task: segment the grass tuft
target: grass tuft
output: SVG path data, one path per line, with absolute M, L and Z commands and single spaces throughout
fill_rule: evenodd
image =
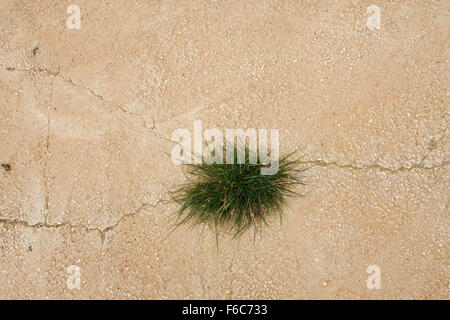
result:
M 249 148 L 245 148 L 246 155 L 244 164 L 237 164 L 237 149 L 235 145 L 234 153 L 235 157 L 234 164 L 183 164 L 187 172 L 187 182 L 176 189 L 172 192 L 172 199 L 180 206 L 176 213 L 177 221 L 175 227 L 187 223 L 193 225 L 207 223 L 216 230 L 216 235 L 219 230 L 230 232 L 237 238 L 245 231 L 252 227 L 256 229 L 263 224 L 267 224 L 267 216 L 278 214 L 281 221 L 286 200 L 289 196 L 301 196 L 295 189 L 296 185 L 304 185 L 301 174 L 305 169 L 301 169 L 299 159 L 290 160 L 292 153 L 280 159 L 278 172 L 272 175 L 263 175 L 259 172 L 262 166 L 268 166 L 261 163 L 258 155 L 256 164 L 249 164 Z

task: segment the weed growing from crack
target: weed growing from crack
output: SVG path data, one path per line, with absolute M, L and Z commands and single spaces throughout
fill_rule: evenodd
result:
M 237 164 L 238 149 L 235 145 L 234 150 L 235 159 L 233 164 L 182 164 L 186 169 L 187 182 L 172 191 L 172 200 L 180 206 L 176 213 L 176 221 L 175 228 L 186 223 L 191 225 L 206 224 L 214 228 L 217 237 L 219 230 L 230 232 L 236 237 L 240 236 L 245 231 L 252 227 L 256 229 L 263 224 L 267 224 L 267 218 L 271 215 L 278 213 L 281 222 L 284 208 L 286 204 L 286 199 L 291 196 L 302 196 L 294 189 L 300 185 L 304 185 L 302 172 L 309 168 L 300 168 L 300 159 L 290 160 L 292 153 L 282 158 L 279 162 L 279 171 L 272 175 L 262 175 L 260 168 L 267 165 L 261 163 L 258 154 L 256 164 L 249 164 L 250 150 L 245 146 L 246 155 L 244 164 Z

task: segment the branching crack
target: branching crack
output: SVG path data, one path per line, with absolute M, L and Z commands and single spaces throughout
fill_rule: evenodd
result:
M 166 140 L 176 143 L 176 142 L 166 137 L 157 131 L 155 122 L 153 118 L 152 126 L 148 126 L 142 114 L 129 111 L 113 101 L 105 98 L 90 88 L 84 85 L 75 82 L 71 79 L 57 71 L 53 71 L 46 68 L 37 67 L 31 68 L 19 68 L 1 65 L 8 71 L 36 72 L 54 76 L 60 78 L 73 86 L 82 88 L 90 92 L 94 96 L 103 102 L 111 104 L 115 106 L 125 114 L 137 117 L 141 120 L 145 128 L 160 138 Z M 92 228 L 79 223 L 74 225 L 69 222 L 65 222 L 53 224 L 42 222 L 34 224 L 29 224 L 26 220 L 10 219 L 0 219 L 0 224 L 15 225 L 20 225 L 29 228 L 59 228 L 64 227 L 79 228 L 89 232 L 98 232 L 102 240 L 102 247 L 107 232 L 112 230 L 120 224 L 125 218 L 134 216 L 146 207 L 159 205 L 162 201 L 160 200 L 153 204 L 143 203 L 138 209 L 130 213 L 121 216 L 117 222 L 105 228 Z M 438 165 L 424 167 L 423 162 L 429 156 L 428 152 L 418 164 L 414 164 L 409 167 L 389 168 L 378 164 L 364 165 L 343 164 L 336 161 L 329 162 L 321 160 L 302 161 L 302 164 L 309 166 L 327 167 L 332 166 L 345 169 L 360 171 L 374 169 L 391 173 L 394 173 L 416 169 L 431 170 L 444 167 L 449 165 L 450 161 L 444 161 Z M 44 170 L 44 175 L 48 175 L 47 168 L 48 155 L 51 131 L 50 122 L 50 109 L 48 112 L 48 134 L 46 144 L 46 162 Z M 431 152 L 435 146 L 442 138 L 433 142 L 428 151 Z M 45 209 L 48 209 L 48 191 L 45 204 Z
M 154 119 L 153 120 L 152 126 L 148 126 L 143 116 L 143 115 L 128 110 L 112 100 L 108 99 L 97 93 L 92 89 L 84 85 L 75 82 L 68 77 L 60 73 L 60 71 L 53 71 L 46 68 L 39 67 L 29 68 L 21 68 L 9 66 L 2 65 L 7 71 L 14 72 L 12 71 L 33 72 L 42 73 L 56 77 L 60 78 L 66 82 L 76 87 L 82 88 L 86 90 L 91 94 L 103 102 L 113 105 L 125 114 L 137 117 L 142 121 L 144 128 L 148 130 L 155 135 L 162 139 L 167 140 L 173 142 L 172 140 L 164 136 L 156 130 L 156 125 Z

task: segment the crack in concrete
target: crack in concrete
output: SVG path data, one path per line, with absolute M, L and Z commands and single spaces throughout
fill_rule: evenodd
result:
M 374 169 L 377 170 L 391 173 L 395 173 L 405 171 L 410 171 L 416 169 L 428 170 L 432 170 L 448 166 L 450 162 L 449 160 L 443 161 L 442 163 L 428 167 L 423 166 L 420 162 L 419 164 L 414 164 L 409 167 L 401 166 L 397 168 L 391 168 L 382 166 L 378 164 L 364 165 L 358 166 L 360 165 L 344 164 L 340 163 L 336 161 L 328 162 L 320 160 L 313 160 L 309 161 L 302 161 L 299 163 L 313 167 L 315 166 L 322 167 L 327 167 L 332 166 L 344 169 L 348 169 L 357 171 L 361 171 Z
M 45 148 L 44 157 L 45 155 L 43 173 L 45 194 L 44 205 L 43 211 L 45 212 L 44 219 L 45 223 L 47 220 L 47 215 L 49 208 L 50 188 L 49 169 L 48 171 L 49 153 L 51 133 L 51 110 L 53 106 L 53 100 L 54 78 L 51 84 L 50 101 L 47 112 L 47 134 Z
M 302 161 L 299 163 L 313 167 L 315 166 L 324 167 L 332 166 L 337 167 L 342 169 L 357 170 L 369 170 L 373 169 L 385 172 L 394 173 L 405 171 L 408 171 L 416 169 L 428 170 L 432 170 L 448 166 L 450 163 L 449 159 L 438 164 L 430 166 L 424 166 L 424 162 L 437 147 L 440 142 L 444 140 L 445 136 L 445 128 L 437 140 L 435 140 L 433 135 L 433 137 L 428 148 L 428 152 L 420 159 L 419 163 L 414 164 L 409 167 L 401 166 L 397 168 L 393 168 L 387 167 L 377 164 L 364 165 L 344 164 L 337 161 L 333 161 L 329 162 L 321 160 Z
M 105 98 L 87 86 L 77 83 L 60 73 L 60 71 L 53 71 L 46 68 L 37 67 L 33 68 L 19 68 L 1 65 L 8 71 L 36 72 L 48 74 L 60 78 L 74 86 L 82 88 L 88 91 L 94 96 L 104 102 L 115 106 L 124 113 L 128 115 L 136 116 L 142 121 L 144 128 L 148 130 L 160 138 L 175 143 L 177 143 L 155 130 L 156 126 L 154 119 L 151 127 L 148 126 L 143 115 L 129 111 L 113 101 Z M 344 169 L 356 170 L 360 171 L 374 169 L 391 173 L 394 173 L 416 169 L 432 170 L 438 168 L 444 167 L 449 165 L 450 161 L 444 161 L 440 164 L 428 167 L 423 166 L 424 160 L 429 156 L 428 152 L 422 159 L 419 164 L 415 164 L 409 167 L 390 168 L 382 166 L 378 164 L 366 165 L 361 165 L 343 164 L 336 161 L 328 162 L 321 160 L 302 161 L 301 163 L 312 167 L 316 166 L 323 167 L 333 166 Z M 114 224 L 103 229 L 97 228 L 91 228 L 81 224 L 73 225 L 69 222 L 65 222 L 54 224 L 49 224 L 45 222 L 33 224 L 29 224 L 27 221 L 14 219 L 0 219 L 0 223 L 12 225 L 21 225 L 25 227 L 36 228 L 58 228 L 66 226 L 73 228 L 81 228 L 89 232 L 94 231 L 100 233 L 102 241 L 102 249 L 105 238 L 105 234 L 116 227 L 127 217 L 131 217 L 137 214 L 143 209 L 148 206 L 156 206 L 161 203 L 161 199 L 154 204 L 143 204 L 135 211 L 124 215 Z M 48 112 L 48 134 L 46 144 L 46 156 L 48 155 L 49 143 L 51 130 L 50 123 L 50 109 Z M 428 149 L 431 152 L 435 146 L 443 137 L 443 135 L 439 140 L 434 142 L 432 147 Z M 45 204 L 45 208 L 48 209 L 48 192 L 47 192 Z M 53 96 L 53 88 L 51 94 Z M 48 159 L 45 160 L 47 164 Z
M 45 73 L 49 75 L 53 75 L 53 76 L 62 78 L 65 81 L 73 85 L 74 86 L 83 88 L 89 91 L 90 93 L 98 98 L 103 101 L 109 103 L 114 103 L 113 101 L 105 99 L 104 97 L 99 94 L 98 94 L 88 87 L 74 82 L 74 81 L 67 77 L 63 75 L 58 71 L 53 71 L 46 68 L 39 67 L 29 68 L 21 68 L 9 66 L 2 65 L 7 71 L 14 72 L 12 71 L 32 72 Z
M 75 82 L 71 79 L 60 73 L 59 68 L 58 71 L 53 71 L 46 68 L 39 67 L 29 68 L 21 68 L 2 65 L 7 71 L 11 72 L 15 71 L 43 73 L 49 75 L 60 78 L 73 86 L 82 88 L 90 92 L 94 96 L 103 102 L 111 104 L 115 106 L 125 114 L 139 117 L 139 118 L 143 123 L 144 128 L 148 130 L 160 138 L 166 140 L 173 142 L 172 140 L 167 138 L 155 130 L 156 126 L 154 119 L 153 122 L 152 127 L 148 127 L 144 118 L 143 115 L 131 112 L 113 101 L 105 98 L 90 88 L 84 85 Z M 116 223 L 103 229 L 97 228 L 91 228 L 81 224 L 74 225 L 69 222 L 65 222 L 53 224 L 46 223 L 47 217 L 45 217 L 45 222 L 41 222 L 34 224 L 29 224 L 26 220 L 10 219 L 0 219 L 0 224 L 17 225 L 32 228 L 59 228 L 63 227 L 80 228 L 88 232 L 99 232 L 102 240 L 102 250 L 105 238 L 105 234 L 115 228 L 122 222 L 124 218 L 134 216 L 147 206 L 156 206 L 163 201 L 159 200 L 154 204 L 143 204 L 135 211 L 121 216 Z M 51 129 L 50 106 L 48 112 L 48 129 L 47 138 L 45 146 L 45 154 L 44 177 L 47 177 L 48 152 L 49 152 Z M 48 210 L 48 206 L 49 198 L 47 189 L 46 193 L 44 206 L 44 210 Z M 53 81 L 52 83 L 51 100 L 53 96 Z M 46 186 L 48 181 L 46 180 Z
M 139 117 L 143 124 L 144 128 L 148 130 L 158 137 L 165 140 L 175 143 L 178 143 L 166 137 L 155 129 L 157 126 L 154 119 L 151 127 L 148 127 L 143 115 L 129 111 L 113 101 L 104 98 L 104 97 L 85 85 L 79 84 L 75 82 L 71 79 L 61 74 L 58 69 L 57 73 L 46 68 L 38 67 L 25 69 L 2 65 L 7 71 L 39 72 L 59 77 L 65 81 L 75 86 L 83 88 L 102 101 L 113 105 L 120 109 L 124 113 L 130 115 Z M 422 166 L 424 161 L 439 142 L 443 139 L 445 135 L 443 135 L 438 140 L 433 142 L 429 149 L 429 152 L 424 156 L 422 158 L 419 164 L 415 164 L 410 167 L 406 167 L 402 166 L 396 169 L 382 166 L 377 164 L 369 165 L 362 165 L 362 166 L 347 164 L 341 164 L 336 161 L 328 162 L 320 160 L 314 160 L 302 162 L 304 164 L 324 167 L 327 166 L 333 166 L 355 170 L 360 170 L 377 169 L 379 170 L 393 173 L 407 170 L 418 169 L 424 169 L 428 170 L 446 166 L 449 164 L 449 161 L 445 161 L 440 164 L 429 167 Z
M 107 99 L 93 90 L 87 86 L 77 83 L 68 77 L 60 73 L 60 71 L 53 71 L 46 68 L 39 67 L 29 68 L 21 68 L 9 66 L 2 65 L 6 70 L 11 72 L 15 71 L 30 72 L 35 72 L 42 73 L 63 79 L 66 82 L 76 87 L 82 88 L 90 92 L 94 96 L 103 102 L 111 104 L 116 107 L 125 114 L 137 117 L 142 121 L 144 128 L 148 130 L 159 138 L 173 142 L 172 140 L 164 136 L 156 130 L 156 125 L 154 119 L 151 127 L 148 127 L 143 115 L 130 111 L 113 101 L 114 100 Z
M 65 227 L 69 227 L 73 229 L 82 229 L 87 232 L 97 232 L 100 234 L 102 241 L 102 248 L 105 237 L 105 234 L 120 225 L 123 220 L 128 217 L 132 217 L 140 213 L 144 208 L 149 207 L 156 207 L 163 202 L 161 199 L 153 204 L 147 203 L 143 203 L 139 208 L 132 212 L 127 214 L 122 215 L 115 223 L 102 229 L 89 227 L 82 224 L 72 224 L 68 221 L 59 223 L 51 224 L 44 222 L 40 222 L 33 224 L 29 224 L 26 220 L 0 218 L 0 224 L 12 225 L 13 226 L 19 225 L 28 228 L 36 229 L 43 228 L 55 229 Z

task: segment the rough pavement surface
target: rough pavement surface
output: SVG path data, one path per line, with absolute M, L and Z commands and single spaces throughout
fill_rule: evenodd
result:
M 387 299 L 449 299 L 449 158 L 449 1 L 188 1 L 36 1 L 2 0 L 0 7 L 0 279 L 0 298 L 95 298 L 104 299 L 145 298 L 149 299 L 188 298 Z M 169 189 L 184 181 L 183 172 L 170 161 L 171 133 L 178 128 L 192 129 L 195 120 L 202 120 L 204 128 L 279 128 L 281 154 L 301 149 L 305 165 L 316 165 L 307 172 L 306 196 L 292 199 L 281 226 L 277 218 L 255 235 L 251 232 L 236 240 L 221 234 L 217 246 L 214 232 L 207 227 L 181 228 L 170 234 L 175 205 L 167 203 Z M 72 4 L 80 6 L 81 29 L 67 28 L 67 7 Z M 367 267 L 379 266 L 380 288 L 369 291 Z M 382 27 L 374 28 L 367 20 L 379 13 Z M 367 10 L 372 5 L 378 6 L 381 12 Z

